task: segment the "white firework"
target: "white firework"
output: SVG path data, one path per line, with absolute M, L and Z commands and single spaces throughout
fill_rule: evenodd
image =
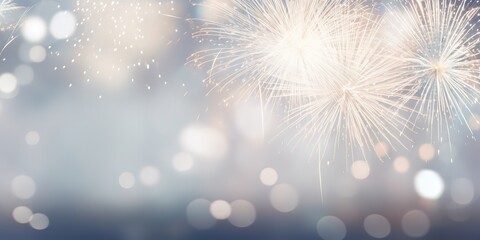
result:
M 200 67 L 205 67 L 209 69 L 209 78 L 205 81 L 215 89 L 222 91 L 230 90 L 233 85 L 237 85 L 240 97 L 247 98 L 258 92 L 267 100 L 267 104 L 275 101 L 278 94 L 272 86 L 280 85 L 286 81 L 293 82 L 304 85 L 318 74 L 329 68 L 328 57 L 331 53 L 332 45 L 339 33 L 339 25 L 351 20 L 351 15 L 345 14 L 352 4 L 347 4 L 337 0 L 232 0 L 229 4 L 222 1 L 210 1 L 199 5 L 203 8 L 217 13 L 217 17 L 212 19 L 199 19 L 204 24 L 194 35 L 199 41 L 207 44 L 206 48 L 192 55 L 191 60 Z M 295 85 L 291 84 L 288 91 L 296 91 Z M 292 95 L 290 101 L 296 102 Z M 325 82 L 327 86 L 333 83 Z
M 405 101 L 405 89 L 410 88 L 408 80 L 402 76 L 401 67 L 397 59 L 401 53 L 385 45 L 380 33 L 384 22 L 378 19 L 369 11 L 363 11 L 362 17 L 342 26 L 348 34 L 340 34 L 335 46 L 335 54 L 328 58 L 332 69 L 326 74 L 319 74 L 315 80 L 295 93 L 307 99 L 291 110 L 287 120 L 289 128 L 297 128 L 298 132 L 295 139 L 307 140 L 313 144 L 319 152 L 320 160 L 325 159 L 329 150 L 335 158 L 342 148 L 345 152 L 343 156 L 347 160 L 368 159 L 370 153 L 378 142 L 385 142 L 392 146 L 400 145 L 404 146 L 405 133 L 412 130 L 407 120 L 402 114 L 409 110 L 401 104 Z M 328 86 L 322 83 L 326 81 L 334 83 Z
M 400 8 L 391 8 L 391 21 L 397 25 L 392 34 L 401 40 L 395 46 L 408 55 L 400 60 L 407 64 L 403 69 L 403 75 L 411 79 L 413 87 L 409 93 L 415 101 L 414 109 L 411 118 L 414 123 L 420 125 L 424 119 L 427 125 L 426 129 L 431 133 L 432 138 L 438 134 L 439 142 L 443 142 L 443 134 L 447 134 L 451 149 L 451 133 L 458 118 L 462 124 L 468 125 L 469 116 L 473 116 L 472 107 L 477 104 L 480 93 L 478 86 L 480 65 L 479 53 L 480 35 L 477 22 L 478 20 L 479 8 L 474 6 L 473 1 L 438 0 L 416 0 L 400 4 Z

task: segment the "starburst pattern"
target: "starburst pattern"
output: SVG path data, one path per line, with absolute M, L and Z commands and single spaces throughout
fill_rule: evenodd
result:
M 330 149 L 335 157 L 341 147 L 345 150 L 345 158 L 353 160 L 357 158 L 367 159 L 368 152 L 372 150 L 373 146 L 380 141 L 385 141 L 394 146 L 398 144 L 402 145 L 404 132 L 412 130 L 407 120 L 402 114 L 407 109 L 400 104 L 405 100 L 404 89 L 408 88 L 409 81 L 402 76 L 397 59 L 399 52 L 394 49 L 388 48 L 380 38 L 380 31 L 383 25 L 381 20 L 377 20 L 370 12 L 366 11 L 357 20 L 342 26 L 348 34 L 339 34 L 340 38 L 335 44 L 335 54 L 328 58 L 333 69 L 326 74 L 322 74 L 308 85 L 298 91 L 298 95 L 307 99 L 292 110 L 287 118 L 290 127 L 298 128 L 297 138 L 307 139 L 316 146 L 322 160 Z M 326 76 L 333 84 L 327 86 L 323 84 Z
M 398 24 L 393 34 L 402 40 L 396 46 L 409 55 L 401 60 L 406 63 L 403 76 L 409 77 L 415 86 L 410 93 L 415 101 L 414 111 L 411 117 L 414 124 L 421 125 L 424 119 L 427 124 L 425 128 L 431 133 L 432 137 L 437 134 L 442 142 L 442 134 L 446 133 L 449 141 L 457 119 L 468 127 L 468 117 L 473 115 L 472 108 L 477 103 L 480 96 L 478 85 L 480 64 L 478 47 L 480 42 L 480 33 L 475 20 L 479 13 L 479 8 L 471 5 L 472 1 L 436 0 L 417 0 L 401 4 L 400 11 L 392 14 L 392 20 Z
M 207 67 L 209 71 L 209 77 L 207 83 L 222 91 L 228 91 L 232 85 L 239 85 L 240 97 L 246 98 L 260 92 L 268 103 L 275 101 L 277 93 L 271 86 L 281 84 L 287 80 L 296 82 L 303 85 L 313 78 L 318 78 L 314 74 L 322 73 L 322 69 L 329 69 L 328 57 L 331 53 L 332 42 L 338 35 L 338 26 L 351 20 L 352 15 L 344 14 L 350 7 L 341 1 L 331 0 L 298 0 L 294 1 L 258 0 L 247 1 L 241 0 L 233 0 L 230 4 L 218 1 L 211 1 L 199 5 L 203 8 L 212 9 L 218 14 L 217 18 L 209 20 L 201 19 L 205 24 L 193 35 L 201 42 L 205 42 L 209 45 L 204 49 L 192 55 L 191 60 L 200 67 Z M 288 91 L 296 91 L 293 84 Z

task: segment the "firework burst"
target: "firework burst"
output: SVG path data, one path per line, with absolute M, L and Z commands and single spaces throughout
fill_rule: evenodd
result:
M 194 35 L 200 41 L 208 44 L 207 48 L 192 55 L 190 60 L 199 66 L 208 68 L 210 77 L 205 81 L 215 89 L 227 92 L 232 85 L 238 85 L 239 95 L 243 98 L 247 98 L 258 92 L 267 100 L 267 104 L 275 101 L 277 93 L 271 86 L 282 84 L 287 80 L 291 83 L 288 91 L 296 91 L 296 86 L 292 82 L 304 85 L 325 69 L 329 69 L 328 57 L 331 53 L 333 39 L 339 34 L 338 26 L 351 20 L 351 16 L 343 13 L 349 9 L 349 4 L 345 4 L 335 0 L 297 0 L 291 1 L 261 0 L 232 0 L 230 4 L 222 1 L 210 1 L 199 5 L 203 8 L 213 10 L 219 16 L 211 20 L 199 19 L 204 23 Z M 333 84 L 326 81 L 325 85 Z M 289 100 L 296 102 L 294 98 Z
M 401 53 L 385 45 L 380 36 L 380 31 L 383 25 L 382 21 L 373 16 L 370 11 L 365 11 L 360 18 L 342 26 L 349 34 L 340 34 L 335 46 L 335 53 L 329 59 L 331 70 L 326 74 L 318 74 L 316 79 L 306 86 L 299 89 L 298 95 L 307 99 L 293 109 L 287 117 L 288 127 L 298 128 L 296 139 L 307 140 L 315 145 L 320 155 L 320 159 L 324 159 L 327 152 L 332 149 L 334 157 L 344 146 L 346 160 L 358 158 L 368 159 L 368 154 L 377 142 L 384 141 L 393 146 L 397 144 L 403 145 L 404 132 L 412 130 L 406 118 L 402 116 L 402 112 L 409 110 L 401 105 L 405 98 L 404 89 L 409 88 L 409 81 L 402 76 L 397 58 Z M 325 81 L 334 83 L 326 86 Z
M 393 33 L 401 40 L 395 47 L 408 54 L 402 61 L 406 64 L 403 70 L 403 76 L 409 77 L 414 86 L 410 94 L 415 101 L 414 110 L 411 119 L 416 124 L 421 124 L 421 120 L 425 120 L 427 125 L 426 130 L 430 131 L 432 139 L 435 135 L 439 135 L 439 142 L 443 141 L 443 136 L 445 132 L 450 143 L 451 132 L 455 124 L 455 119 L 460 119 L 462 124 L 468 125 L 468 117 L 472 115 L 472 106 L 477 103 L 480 96 L 480 92 L 478 88 L 479 72 L 480 65 L 479 54 L 480 33 L 476 23 L 480 8 L 474 7 L 472 1 L 436 0 L 417 0 L 401 4 L 400 11 L 391 11 L 391 20 L 398 26 Z

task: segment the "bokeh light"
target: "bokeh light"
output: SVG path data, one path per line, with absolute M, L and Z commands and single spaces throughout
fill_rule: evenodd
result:
M 229 203 L 223 200 L 217 200 L 213 202 L 212 202 L 210 206 L 210 212 L 215 219 L 222 220 L 229 218 L 232 212 L 232 208 Z
M 327 240 L 341 240 L 345 238 L 347 233 L 347 230 L 344 222 L 337 217 L 333 216 L 325 216 L 318 221 L 317 226 L 317 232 L 322 239 Z
M 288 184 L 284 183 L 283 183 L 275 186 L 274 186 L 270 192 L 270 201 L 272 205 L 277 211 L 286 213 L 289 212 L 293 211 L 298 205 L 299 199 L 298 194 L 294 187 Z
M 35 182 L 30 176 L 24 175 L 19 175 L 12 180 L 11 185 L 12 190 L 14 195 L 18 198 L 23 199 L 27 199 L 32 198 L 36 191 L 36 186 Z
M 364 226 L 365 230 L 371 237 L 379 239 L 384 238 L 385 238 L 390 234 L 391 230 L 391 226 L 388 220 L 384 217 L 380 215 L 376 214 L 374 214 L 367 216 L 364 220 Z
M 414 184 L 416 192 L 423 198 L 430 199 L 434 200 L 440 198 L 444 191 L 444 182 L 440 175 L 436 172 L 432 170 L 422 170 L 415 175 Z
M 196 199 L 189 203 L 186 209 L 187 219 L 191 226 L 197 229 L 203 230 L 208 229 L 214 226 L 217 220 L 210 215 L 210 210 L 211 202 L 207 200 L 203 199 Z
M 174 169 L 180 172 L 184 172 L 189 170 L 193 167 L 194 163 L 193 158 L 190 154 L 184 153 L 179 153 L 175 155 L 172 162 Z
M 244 200 L 235 200 L 237 201 L 233 201 L 230 205 L 232 210 L 231 214 L 228 219 L 229 222 L 233 225 L 240 228 L 248 227 L 254 223 L 256 219 L 256 210 L 254 205 L 248 201 Z
M 40 213 L 36 213 L 32 215 L 30 219 L 30 224 L 33 229 L 38 230 L 43 230 L 49 227 L 49 218 L 44 214 Z
M 23 22 L 22 29 L 22 35 L 24 39 L 30 42 L 35 43 L 41 42 L 46 36 L 47 32 L 47 26 L 45 22 L 42 18 L 35 16 L 30 16 Z
M 423 212 L 419 210 L 413 210 L 408 212 L 402 217 L 401 224 L 403 230 L 406 235 L 413 238 L 420 238 L 426 235 L 430 229 L 430 220 L 428 216 Z
M 130 172 L 123 172 L 119 177 L 119 184 L 122 188 L 127 189 L 133 188 L 135 186 L 135 182 L 136 182 L 134 174 L 133 174 Z
M 276 170 L 272 168 L 264 168 L 260 173 L 260 179 L 263 184 L 267 186 L 271 186 L 276 184 L 278 180 L 278 174 Z
M 160 174 L 157 168 L 152 166 L 147 166 L 143 168 L 142 168 L 140 172 L 140 182 L 147 186 L 152 186 L 158 183 L 160 178 Z
M 354 161 L 351 167 L 351 172 L 354 178 L 358 179 L 359 180 L 363 180 L 367 178 L 370 174 L 370 168 L 367 161 L 364 161 L 360 160 L 358 161 Z
M 450 189 L 451 196 L 454 202 L 461 205 L 466 205 L 470 204 L 473 200 L 475 195 L 475 192 L 473 183 L 469 180 L 465 178 L 458 178 L 453 181 L 450 187 L 451 191 Z
M 422 144 L 419 149 L 418 152 L 418 154 L 421 160 L 426 161 L 431 161 L 435 156 L 435 147 L 431 144 Z
M 394 159 L 394 163 L 393 163 L 395 171 L 399 173 L 406 173 L 410 168 L 410 161 L 405 157 L 401 156 Z
M 29 223 L 31 218 L 33 214 L 31 209 L 27 207 L 23 206 L 18 206 L 20 207 L 17 207 L 13 210 L 12 215 L 15 221 L 21 224 L 25 224 Z
M 69 37 L 73 35 L 76 29 L 77 23 L 75 16 L 70 12 L 68 11 L 57 12 L 52 18 L 49 27 L 51 35 L 57 39 L 64 39 Z

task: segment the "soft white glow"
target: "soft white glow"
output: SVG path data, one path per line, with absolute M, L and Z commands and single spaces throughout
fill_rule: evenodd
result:
M 24 206 L 20 206 L 18 207 L 17 207 L 13 210 L 12 215 L 15 221 L 21 224 L 24 224 L 29 223 L 30 220 L 33 213 L 32 212 L 30 208 Z
M 181 144 L 184 149 L 189 152 L 202 159 L 211 160 L 218 160 L 223 158 L 227 154 L 228 150 L 228 142 L 226 138 L 222 132 L 214 128 L 209 127 L 205 126 L 196 125 L 188 127 L 182 132 L 181 137 Z
M 421 145 L 418 152 L 420 159 L 424 160 L 425 161 L 431 161 L 435 156 L 435 147 L 431 144 L 425 144 Z
M 272 205 L 277 211 L 286 213 L 289 212 L 293 211 L 297 206 L 299 201 L 297 191 L 291 185 L 283 183 L 284 184 L 279 184 L 277 185 L 273 188 L 272 189 L 270 193 L 270 201 Z
M 151 186 L 157 184 L 159 180 L 160 176 L 158 169 L 152 166 L 145 166 L 140 172 L 140 180 L 144 185 Z
M 38 63 L 43 62 L 46 58 L 47 54 L 46 50 L 43 46 L 37 45 L 31 48 L 29 52 L 29 59 L 33 62 Z
M 0 92 L 4 93 L 5 94 L 10 94 L 16 90 L 17 88 L 17 80 L 15 76 L 9 73 L 5 73 L 1 75 L 0 76 Z
M 32 215 L 30 219 L 30 226 L 36 230 L 42 230 L 46 229 L 49 225 L 49 221 L 48 217 L 44 214 L 40 213 L 36 213 Z
M 175 170 L 182 172 L 190 170 L 193 166 L 194 162 L 193 163 L 193 158 L 190 154 L 184 153 L 180 153 L 176 155 L 175 156 L 172 163 Z
M 215 200 L 210 206 L 210 212 L 215 219 L 222 220 L 229 218 L 232 212 L 232 209 L 229 203 L 223 200 Z
M 396 157 L 394 161 L 394 168 L 396 172 L 400 173 L 404 173 L 408 171 L 410 167 L 410 163 L 408 159 L 405 157 Z
M 75 31 L 77 22 L 75 16 L 70 12 L 66 11 L 62 11 L 55 14 L 52 19 L 50 23 L 50 34 L 57 39 L 64 39 L 70 37 Z
M 28 145 L 33 146 L 38 144 L 40 140 L 40 134 L 38 132 L 34 131 L 31 131 L 27 133 L 25 137 L 25 140 Z
M 119 177 L 118 182 L 119 180 L 119 184 L 122 188 L 127 189 L 133 188 L 135 185 L 135 176 L 130 172 L 123 172 Z
M 354 178 L 361 180 L 366 179 L 370 174 L 370 168 L 367 162 L 368 161 L 356 161 L 352 164 L 351 168 L 351 172 Z
M 42 41 L 45 37 L 47 32 L 47 27 L 45 22 L 42 18 L 34 16 L 33 16 L 26 18 L 23 23 L 22 28 L 22 35 L 24 39 L 30 42 L 35 43 Z
M 415 190 L 421 197 L 434 200 L 440 198 L 444 191 L 444 184 L 443 180 L 440 175 L 436 172 L 431 170 L 422 170 L 416 174 L 414 181 Z
M 267 186 L 270 186 L 275 185 L 278 179 L 278 175 L 276 170 L 272 168 L 266 168 L 262 170 L 260 174 L 260 179 L 263 184 Z
M 32 197 L 35 193 L 36 189 L 36 185 L 34 181 L 31 177 L 24 175 L 19 175 L 12 180 L 11 187 L 14 195 L 19 198 L 22 199 L 28 199 Z

